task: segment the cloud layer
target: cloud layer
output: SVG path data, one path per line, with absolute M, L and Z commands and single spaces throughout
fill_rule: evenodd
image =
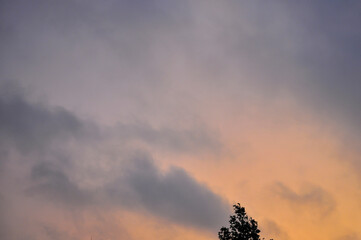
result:
M 277 239 L 344 239 L 361 236 L 359 227 L 361 163 L 360 155 L 361 83 L 360 78 L 361 4 L 355 1 L 318 1 L 286 2 L 194 0 L 178 1 L 161 0 L 47 1 L 5 0 L 0 3 L 0 170 L 0 238 L 15 239 L 89 239 L 89 233 L 93 232 L 93 239 L 217 239 L 217 226 L 225 225 L 229 203 L 241 202 L 253 217 L 265 225 L 266 237 Z M 145 226 L 142 232 L 137 229 L 139 221 Z
M 206 230 L 216 229 L 225 220 L 229 207 L 223 198 L 214 193 L 204 184 L 200 183 L 188 174 L 184 169 L 177 167 L 172 167 L 167 171 L 160 170 L 154 161 L 147 154 L 133 153 L 133 148 L 122 147 L 122 151 L 134 156 L 129 159 L 117 159 L 118 164 L 114 164 L 115 170 L 111 176 L 103 176 L 104 184 L 91 187 L 80 183 L 90 180 L 91 174 L 86 172 L 86 165 L 81 168 L 75 163 L 83 159 L 76 159 L 83 156 L 67 145 L 69 141 L 76 146 L 90 145 L 89 149 L 96 145 L 101 145 L 109 139 L 113 139 L 113 135 L 109 135 L 106 129 L 103 134 L 101 128 L 92 123 L 81 120 L 72 113 L 61 108 L 54 108 L 38 103 L 30 103 L 13 84 L 10 89 L 6 84 L 7 91 L 0 96 L 0 103 L 2 138 L 2 146 L 6 146 L 6 150 L 13 152 L 1 160 L 5 161 L 4 171 L 10 171 L 3 174 L 2 179 L 17 181 L 28 181 L 23 186 L 13 185 L 6 181 L 2 185 L 2 194 L 6 195 L 5 200 L 10 201 L 14 198 L 23 198 L 23 202 L 38 200 L 56 208 L 64 209 L 75 209 L 87 212 L 93 212 L 93 208 L 112 209 L 128 208 L 132 211 L 147 213 L 166 220 L 170 222 Z M 121 138 L 123 144 L 134 139 L 149 142 L 148 137 L 133 131 L 125 131 L 117 125 L 114 132 L 117 138 Z M 197 141 L 197 135 L 188 130 L 190 135 L 184 138 L 180 137 L 176 145 L 184 146 L 183 141 Z M 148 133 L 155 133 L 151 128 L 147 129 L 142 126 L 133 125 L 132 128 L 141 129 Z M 9 239 L 13 236 L 4 230 L 3 236 Z M 17 218 L 17 225 L 26 224 Z M 2 226 L 8 224 L 6 217 L 2 222 Z M 102 157 L 106 156 L 107 152 L 98 152 Z M 38 220 L 33 208 L 34 222 Z M 165 142 L 162 146 L 174 148 Z M 177 135 L 171 132 L 171 136 L 176 140 Z M 82 179 L 73 177 L 82 174 Z M 159 136 L 167 138 L 167 133 Z M 35 233 L 25 232 L 31 236 Z M 23 165 L 21 170 L 16 169 Z M 13 191 L 11 195 L 6 194 Z

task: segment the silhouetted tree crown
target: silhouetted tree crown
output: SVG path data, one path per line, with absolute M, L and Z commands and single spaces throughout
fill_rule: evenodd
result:
M 221 228 L 218 234 L 220 240 L 260 240 L 260 234 L 259 236 L 260 231 L 258 228 L 258 223 L 253 219 L 247 215 L 244 207 L 241 207 L 239 203 L 233 206 L 235 214 L 230 216 L 230 221 L 229 219 L 230 226 L 229 228 L 225 227 Z

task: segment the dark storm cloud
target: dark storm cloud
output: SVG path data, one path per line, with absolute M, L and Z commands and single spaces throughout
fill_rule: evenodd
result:
M 320 187 L 313 186 L 303 193 L 298 193 L 281 183 L 276 183 L 273 188 L 273 191 L 282 199 L 287 201 L 291 204 L 313 208 L 321 214 L 321 217 L 332 213 L 336 206 L 336 203 L 332 195 Z
M 109 186 L 107 190 L 111 197 L 112 201 L 119 202 L 135 209 L 143 209 L 157 216 L 182 224 L 193 227 L 197 226 L 205 229 L 214 230 L 220 226 L 226 219 L 229 208 L 229 206 L 221 197 L 214 193 L 205 185 L 198 182 L 184 170 L 180 168 L 174 167 L 165 172 L 161 171 L 152 160 L 145 156 L 138 156 L 127 163 L 122 171 L 124 175 Z

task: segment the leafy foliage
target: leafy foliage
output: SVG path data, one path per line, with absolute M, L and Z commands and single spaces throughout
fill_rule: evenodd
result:
M 260 240 L 260 234 L 259 236 L 260 231 L 258 228 L 258 222 L 253 219 L 247 215 L 244 207 L 241 207 L 239 203 L 233 206 L 235 214 L 230 216 L 230 221 L 229 219 L 230 227 L 222 227 L 219 232 L 218 236 L 220 240 Z

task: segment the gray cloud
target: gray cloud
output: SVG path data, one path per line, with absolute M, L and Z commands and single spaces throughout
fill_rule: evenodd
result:
M 189 226 L 215 230 L 225 222 L 229 208 L 228 204 L 221 197 L 214 193 L 205 185 L 198 182 L 183 169 L 174 167 L 165 172 L 158 169 L 154 162 L 147 157 L 141 156 L 131 160 L 122 170 L 123 174 L 120 178 L 109 186 L 107 190 L 111 197 L 112 201 L 121 202 L 126 205 L 135 209 L 139 208 L 161 217 L 168 219 L 172 222 L 177 222 Z
M 50 201 L 56 203 L 63 203 L 67 205 L 65 206 L 70 206 L 79 208 L 86 207 L 94 201 L 94 193 L 84 190 L 78 187 L 76 183 L 72 182 L 69 178 L 63 171 L 58 168 L 47 163 L 39 163 L 33 167 L 31 172 L 32 182 L 33 186 L 28 189 L 27 193 L 32 196 L 40 195 L 44 197 Z
M 38 1 L 3 1 L 2 32 L 12 41 L 4 42 L 3 76 L 29 80 L 43 91 L 49 91 L 61 104 L 99 110 L 109 114 L 104 107 L 116 102 L 111 109 L 116 109 L 119 104 L 126 108 L 127 103 L 132 102 L 132 110 L 138 114 L 144 111 L 155 111 L 159 104 L 167 104 L 169 99 L 162 99 L 167 91 L 175 91 L 171 86 L 178 87 L 178 69 L 168 75 L 169 62 L 175 63 L 185 75 L 181 77 L 183 82 L 189 86 L 185 91 L 194 95 L 202 91 L 191 92 L 195 82 L 211 94 L 212 86 L 223 95 L 232 95 L 235 102 L 240 102 L 247 91 L 252 90 L 258 95 L 266 97 L 266 101 L 279 97 L 285 91 L 298 100 L 302 106 L 322 116 L 328 121 L 347 121 L 350 128 L 360 130 L 358 126 L 361 116 L 359 108 L 360 98 L 359 64 L 360 58 L 358 43 L 361 37 L 358 25 L 360 18 L 358 11 L 361 3 L 355 2 L 340 3 L 316 2 L 288 3 L 280 1 L 275 3 L 263 3 L 259 1 L 226 2 L 184 1 L 180 3 L 159 0 L 155 1 L 104 1 L 100 4 L 96 1 L 64 1 L 60 2 Z M 88 105 L 89 95 L 100 94 L 101 98 Z M 60 97 L 65 91 L 67 98 Z M 75 89 L 76 94 L 68 94 Z M 196 69 L 199 74 L 193 74 Z M 180 94 L 177 98 L 185 96 Z
M 324 121 L 331 122 L 336 125 L 336 131 L 344 136 L 344 141 L 351 142 L 358 141 L 361 131 L 359 124 L 361 120 L 361 112 L 359 107 L 361 103 L 361 96 L 358 91 L 361 87 L 361 82 L 359 78 L 361 71 L 359 67 L 361 60 L 361 53 L 357 43 L 361 41 L 361 30 L 357 26 L 361 19 L 359 12 L 361 6 L 360 2 L 349 2 L 345 4 L 338 2 L 328 3 L 330 2 L 321 1 L 316 3 L 309 2 L 305 4 L 295 3 L 288 4 L 289 11 L 295 14 L 297 22 L 301 23 L 302 31 L 299 35 L 303 43 L 299 43 L 299 53 L 297 56 L 297 61 L 299 68 L 303 70 L 303 78 L 296 82 L 293 91 L 298 92 L 302 96 L 296 95 L 308 106 L 312 106 L 312 108 L 318 115 L 323 117 Z M 359 146 L 355 146 L 353 150 L 359 149 Z M 356 161 L 360 162 L 359 157 Z
M 245 86 L 239 78 L 231 78 L 227 71 L 232 72 L 234 67 L 241 69 L 240 75 L 245 75 L 252 79 L 247 85 L 258 82 L 267 87 L 258 86 L 260 95 L 269 89 L 268 97 L 275 97 L 278 88 L 288 89 L 303 102 L 312 102 L 316 108 L 327 108 L 330 115 L 337 109 L 338 115 L 347 114 L 356 124 L 360 116 L 358 106 L 360 99 L 357 90 L 360 85 L 358 80 L 360 55 L 358 45 L 361 35 L 358 25 L 360 18 L 358 11 L 361 3 L 355 2 L 342 3 L 321 1 L 315 2 L 288 3 L 280 1 L 275 3 L 263 3 L 259 1 L 226 2 L 182 1 L 182 3 L 157 0 L 155 1 L 104 1 L 100 4 L 96 1 L 64 1 L 60 2 L 38 1 L 3 1 L 2 29 L 7 37 L 13 37 L 12 41 L 7 42 L 6 57 L 13 63 L 20 58 L 16 54 L 16 50 L 32 59 L 39 55 L 39 66 L 49 66 L 55 62 L 46 62 L 52 58 L 65 75 L 69 71 L 75 79 L 70 80 L 75 86 L 79 86 L 78 81 L 83 85 L 85 76 L 80 74 L 65 62 L 72 61 L 84 60 L 84 64 L 92 67 L 85 69 L 98 77 L 101 69 L 112 70 L 116 76 L 101 74 L 101 80 L 111 84 L 128 97 L 127 92 L 137 93 L 138 84 L 143 82 L 145 89 L 159 91 L 164 85 L 161 75 L 165 72 L 164 65 L 175 57 L 185 58 L 189 63 L 185 66 L 191 71 L 195 65 L 201 71 L 214 72 L 214 78 L 206 78 L 207 82 L 227 81 L 240 92 Z M 40 84 L 51 85 L 61 77 L 53 74 L 53 79 L 42 79 Z M 103 52 L 103 56 L 86 56 L 88 48 Z M 124 74 L 127 68 L 139 72 L 139 76 Z M 32 62 L 26 59 L 16 65 L 25 66 Z M 71 50 L 80 53 L 80 59 L 72 55 Z M 114 68 L 108 66 L 122 67 L 123 75 Z M 121 88 L 118 82 L 126 83 L 127 89 Z M 101 81 L 95 79 L 88 79 L 92 84 Z M 111 62 L 102 62 L 102 57 L 107 57 Z M 10 75 L 17 75 L 7 69 L 3 70 Z M 165 47 L 169 54 L 159 51 Z M 72 85 L 64 78 L 63 84 Z M 62 51 L 66 51 L 67 55 L 58 55 Z M 231 89 L 221 88 L 225 93 Z M 82 64 L 78 63 L 77 67 L 83 68 Z M 18 47 L 27 43 L 23 49 Z M 35 83 L 41 80 L 31 79 Z M 194 80 L 196 76 L 189 76 Z M 55 73 L 49 70 L 48 74 Z
M 204 127 L 197 127 L 182 129 L 176 129 L 168 127 L 155 128 L 146 123 L 138 122 L 130 124 L 124 123 L 119 123 L 114 127 L 107 128 L 93 122 L 81 119 L 71 112 L 61 107 L 51 107 L 43 103 L 29 101 L 26 97 L 21 87 L 14 83 L 6 81 L 1 84 L 0 99 L 0 129 L 2 133 L 0 137 L 1 142 L 16 146 L 20 151 L 49 150 L 52 143 L 61 145 L 61 141 L 71 138 L 85 142 L 90 139 L 115 138 L 121 140 L 123 144 L 133 141 L 139 141 L 158 148 L 167 149 L 171 152 L 184 153 L 192 153 L 208 151 L 219 154 L 222 149 L 222 144 L 218 139 L 216 135 Z
M 32 186 L 26 191 L 29 196 L 35 197 L 40 196 L 55 205 L 62 204 L 67 207 L 82 209 L 89 209 L 95 206 L 108 208 L 111 207 L 126 207 L 139 212 L 145 211 L 158 217 L 168 220 L 172 222 L 192 227 L 199 227 L 208 230 L 216 230 L 222 223 L 226 222 L 229 206 L 226 201 L 218 195 L 214 193 L 205 185 L 198 182 L 193 178 L 184 170 L 180 168 L 174 167 L 165 172 L 161 171 L 156 165 L 154 161 L 144 154 L 139 155 L 122 164 L 121 169 L 116 180 L 99 187 L 87 190 L 81 188 L 60 170 L 46 164 L 38 164 L 32 170 Z
M 100 147 L 114 140 L 114 136 L 121 139 L 125 146 L 128 141 L 141 141 L 153 146 L 169 149 L 178 153 L 202 151 L 206 148 L 217 148 L 220 144 L 207 135 L 203 130 L 194 131 L 173 130 L 169 128 L 155 129 L 146 124 L 118 125 L 110 130 L 106 127 L 82 120 L 73 113 L 62 108 L 52 107 L 42 103 L 32 102 L 26 98 L 20 88 L 15 85 L 7 84 L 2 90 L 0 98 L 0 127 L 2 131 L 0 138 L 7 148 L 12 148 L 12 153 L 4 156 L 8 161 L 2 177 L 3 181 L 1 191 L 8 203 L 15 199 L 20 199 L 31 207 L 32 202 L 42 203 L 46 206 L 63 209 L 91 212 L 93 207 L 102 209 L 131 207 L 132 211 L 144 212 L 177 224 L 200 227 L 207 230 L 214 230 L 223 222 L 228 211 L 228 205 L 221 197 L 214 193 L 206 186 L 198 182 L 183 169 L 174 167 L 163 173 L 149 156 L 140 155 L 128 161 L 124 161 L 124 157 L 134 151 L 123 146 L 116 162 L 109 162 L 114 167 L 110 173 L 96 167 L 103 180 L 94 186 L 83 183 L 91 181 L 90 164 L 94 164 L 82 151 L 89 151 L 107 162 L 108 152 Z M 49 226 L 41 234 L 60 236 L 53 227 Z M 6 219 L 2 219 L 0 227 L 1 235 L 10 236 L 2 227 L 9 223 Z M 34 214 L 34 225 L 38 214 Z M 25 230 L 23 234 L 31 234 Z
M 74 136 L 80 135 L 83 129 L 85 124 L 81 121 L 73 114 L 63 108 L 59 107 L 49 109 L 49 108 L 41 104 L 31 103 L 25 99 L 19 87 L 9 82 L 1 84 L 0 99 L 0 129 L 1 133 L 0 138 L 1 142 L 12 142 L 19 150 L 23 151 L 40 150 L 49 146 L 53 141 L 65 139 Z
M 286 186 L 282 183 L 277 183 L 273 186 L 273 190 L 278 196 L 287 201 L 291 204 L 294 204 L 300 206 L 305 206 L 309 208 L 314 208 L 323 216 L 330 214 L 336 208 L 336 203 L 332 195 L 320 187 L 314 186 L 308 188 L 308 190 L 303 193 L 298 193 Z
M 180 153 L 187 153 L 208 152 L 219 153 L 222 149 L 222 144 L 215 136 L 211 135 L 209 130 L 201 127 L 190 129 L 179 130 L 167 127 L 155 128 L 147 124 L 138 123 L 136 124 L 118 124 L 116 128 L 117 133 L 120 138 L 127 141 L 139 140 L 151 145 L 167 149 Z

